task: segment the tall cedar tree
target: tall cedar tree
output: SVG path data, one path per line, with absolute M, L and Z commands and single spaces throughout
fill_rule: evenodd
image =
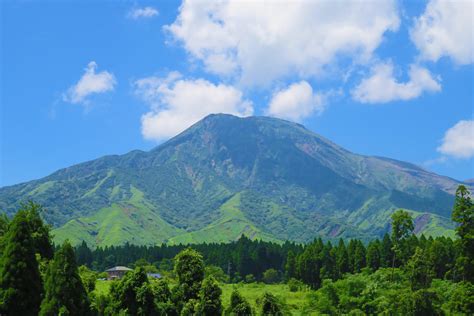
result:
M 294 252 L 290 250 L 288 253 L 285 265 L 285 278 L 288 280 L 295 277 L 296 275 L 296 257 Z
M 322 243 L 318 240 L 306 246 L 305 250 L 297 258 L 297 274 L 298 278 L 315 289 L 319 288 L 321 283 L 320 271 L 321 267 L 321 262 L 320 253 L 322 249 Z
M 187 302 L 191 299 L 198 299 L 202 281 L 204 277 L 204 262 L 201 254 L 191 248 L 187 248 L 179 253 L 175 258 L 175 265 L 174 270 L 178 279 L 178 284 L 183 296 L 183 302 Z
M 29 223 L 32 236 L 34 243 L 35 248 L 35 252 L 39 254 L 43 259 L 52 259 L 54 254 L 52 242 L 52 239 L 50 235 L 50 227 L 43 222 L 39 214 L 44 211 L 40 205 L 30 201 L 22 206 L 21 208 L 27 211 L 27 218 Z
M 391 217 L 392 234 L 393 252 L 394 250 L 392 261 L 392 268 L 396 267 L 395 266 L 395 260 L 403 261 L 408 258 L 404 258 L 403 254 L 403 250 L 405 243 L 413 233 L 414 227 L 413 220 L 408 212 L 401 209 L 393 213 Z
M 377 238 L 375 241 L 371 241 L 368 246 L 367 249 L 366 261 L 367 265 L 372 271 L 376 271 L 380 266 L 381 259 L 380 256 L 380 249 L 381 247 L 380 242 Z
M 89 301 L 86 290 L 79 275 L 73 248 L 67 240 L 55 254 L 53 260 L 49 265 L 46 273 L 45 282 L 45 295 L 41 305 L 40 315 L 58 315 L 62 314 L 71 315 L 87 315 L 91 314 Z
M 392 263 L 393 255 L 393 246 L 392 242 L 388 233 L 386 233 L 383 238 L 381 248 L 381 266 L 384 267 L 390 267 Z
M 348 254 L 347 249 L 343 240 L 344 239 L 339 239 L 339 242 L 337 248 L 336 259 L 336 263 L 338 278 L 341 278 L 344 274 L 349 272 L 350 269 L 349 264 L 349 258 Z
M 360 272 L 362 268 L 366 267 L 366 250 L 363 244 L 360 240 L 357 240 L 356 243 L 354 255 L 354 272 L 356 273 Z
M 222 291 L 217 282 L 213 277 L 208 277 L 203 281 L 202 286 L 200 293 L 200 298 L 199 311 L 201 315 L 209 316 L 220 315 L 222 314 L 222 308 L 221 297 Z
M 474 282 L 474 204 L 471 199 L 469 190 L 464 185 L 460 185 L 457 189 L 455 203 L 452 214 L 452 220 L 460 224 L 456 228 L 457 233 L 460 238 L 459 242 L 461 246 L 462 256 L 457 261 L 456 268 L 462 276 L 462 279 L 467 281 Z
M 415 253 L 409 261 L 408 260 L 407 267 L 408 275 L 411 285 L 411 290 L 416 291 L 421 289 L 425 289 L 430 287 L 433 274 L 432 262 L 429 261 L 429 257 L 426 252 L 422 249 L 417 247 Z
M 28 212 L 24 210 L 19 210 L 10 224 L 4 239 L 5 245 L 0 264 L 0 314 L 9 315 L 37 315 L 39 311 L 43 289 L 42 282 L 35 254 L 35 248 L 28 220 Z

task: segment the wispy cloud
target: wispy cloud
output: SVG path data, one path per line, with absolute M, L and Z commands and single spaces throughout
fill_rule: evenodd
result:
M 113 91 L 116 84 L 116 80 L 113 74 L 107 71 L 96 72 L 97 67 L 97 63 L 94 61 L 90 61 L 85 71 L 85 72 L 76 84 L 72 85 L 63 95 L 63 100 L 70 103 L 77 104 L 88 104 L 88 97 L 94 94 L 98 94 Z
M 147 6 L 148 7 L 139 8 L 135 8 L 129 11 L 130 12 L 126 15 L 130 18 L 133 19 L 147 18 L 151 18 L 159 15 L 159 11 L 153 7 Z

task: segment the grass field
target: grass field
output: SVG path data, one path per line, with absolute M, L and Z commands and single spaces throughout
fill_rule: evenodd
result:
M 302 315 L 302 309 L 305 303 L 306 295 L 310 292 L 306 291 L 290 292 L 286 284 L 272 284 L 254 283 L 246 284 L 241 283 L 237 284 L 221 284 L 222 294 L 222 303 L 226 309 L 230 302 L 230 297 L 233 290 L 235 288 L 245 297 L 252 306 L 253 309 L 256 310 L 256 299 L 264 294 L 264 292 L 270 292 L 285 302 L 288 306 L 290 311 L 293 315 Z M 102 281 L 98 280 L 96 284 L 96 293 L 107 294 L 112 281 Z

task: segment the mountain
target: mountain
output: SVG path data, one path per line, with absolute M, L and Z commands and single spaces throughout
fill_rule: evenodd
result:
M 317 236 L 328 238 L 350 237 L 371 238 L 388 231 L 390 214 L 397 208 L 409 209 L 415 218 L 416 232 L 434 235 L 453 235 L 453 225 L 449 219 L 456 188 L 461 182 L 429 172 L 415 165 L 391 159 L 354 154 L 297 124 L 275 118 L 261 117 L 241 118 L 229 115 L 218 114 L 208 116 L 179 135 L 148 152 L 135 150 L 124 155 L 107 156 L 60 170 L 42 179 L 7 187 L 0 188 L 0 209 L 12 215 L 21 201 L 32 200 L 42 204 L 46 210 L 42 216 L 54 227 L 55 240 L 59 242 L 67 238 L 76 243 L 84 240 L 91 245 L 114 245 L 126 242 L 138 244 L 212 242 L 235 240 L 241 235 L 275 241 L 292 240 L 305 243 Z

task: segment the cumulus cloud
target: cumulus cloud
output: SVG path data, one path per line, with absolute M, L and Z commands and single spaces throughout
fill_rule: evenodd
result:
M 321 93 L 314 93 L 312 88 L 309 83 L 305 81 L 298 82 L 300 83 L 295 83 L 284 89 L 278 91 L 274 93 L 266 111 L 268 115 L 291 120 L 299 122 L 315 113 L 320 114 L 324 109 L 324 95 Z
M 181 43 L 192 57 L 202 62 L 207 71 L 220 75 L 235 76 L 248 85 L 264 85 L 277 79 L 292 75 L 298 75 L 302 79 L 321 74 L 326 67 L 332 67 L 338 56 L 348 57 L 355 62 L 366 62 L 383 40 L 385 32 L 397 30 L 400 22 L 397 6 L 395 0 L 379 1 L 293 1 L 291 6 L 279 1 L 250 1 L 244 2 L 236 0 L 213 1 L 185 0 L 179 10 L 179 14 L 174 23 L 165 27 L 173 39 Z
M 116 84 L 116 80 L 113 74 L 106 71 L 98 72 L 96 74 L 97 65 L 95 61 L 91 61 L 88 65 L 83 75 L 76 84 L 70 87 L 67 92 L 63 94 L 63 100 L 70 103 L 79 104 L 79 103 L 86 104 L 88 103 L 88 97 L 93 94 L 98 94 L 113 91 Z
M 393 73 L 394 71 L 392 62 L 381 63 L 373 67 L 370 76 L 362 81 L 351 93 L 354 100 L 364 103 L 384 103 L 396 100 L 407 100 L 417 98 L 425 91 L 432 92 L 436 92 L 441 90 L 440 80 L 432 76 L 428 70 L 417 65 L 411 65 L 409 72 L 409 80 L 406 82 L 398 82 Z
M 457 158 L 465 158 L 465 159 L 474 157 L 474 120 L 461 120 L 455 125 L 446 131 L 441 145 L 437 149 L 440 153 Z
M 422 58 L 427 60 L 436 61 L 443 56 L 447 56 L 453 59 L 457 64 L 469 64 L 474 62 L 474 2 L 469 0 L 459 1 L 451 1 L 431 0 L 428 4 L 424 13 L 419 17 L 415 19 L 414 25 L 410 32 L 411 38 L 419 50 Z
M 200 79 L 191 80 L 182 78 L 179 73 L 173 72 L 164 78 L 149 77 L 138 80 L 134 83 L 135 93 L 150 105 L 150 111 L 142 116 L 142 134 L 146 139 L 157 140 L 162 140 L 176 135 L 209 114 L 214 113 L 225 113 L 240 116 L 248 116 L 253 114 L 253 107 L 250 101 L 243 99 L 242 92 L 231 86 L 220 84 L 214 84 L 206 80 Z
M 159 14 L 158 10 L 152 7 L 148 6 L 147 7 L 139 8 L 132 9 L 128 14 L 128 17 L 132 19 L 149 18 L 156 16 Z

